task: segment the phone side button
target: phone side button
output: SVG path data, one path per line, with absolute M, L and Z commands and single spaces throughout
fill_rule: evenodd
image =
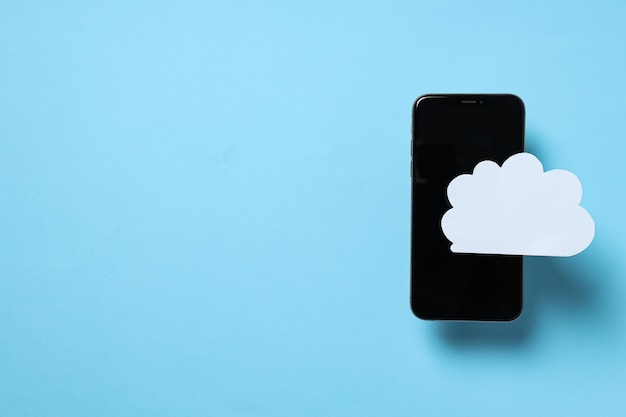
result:
M 412 179 L 413 175 L 413 162 L 411 159 L 410 164 L 410 176 Z

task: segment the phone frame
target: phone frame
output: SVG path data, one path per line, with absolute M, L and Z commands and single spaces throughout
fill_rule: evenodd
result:
M 515 291 L 515 300 L 511 300 L 512 311 L 505 314 L 499 314 L 495 311 L 473 311 L 451 313 L 426 309 L 419 305 L 416 295 L 416 265 L 415 246 L 418 232 L 416 228 L 416 193 L 419 189 L 416 185 L 416 168 L 415 163 L 416 157 L 416 144 L 421 140 L 417 137 L 420 133 L 421 126 L 416 126 L 420 103 L 429 100 L 441 100 L 450 105 L 471 106 L 512 106 L 511 116 L 519 125 L 511 129 L 516 135 L 515 143 L 508 144 L 503 148 L 510 147 L 510 153 L 507 148 L 506 157 L 524 151 L 525 107 L 522 101 L 518 96 L 511 94 L 426 94 L 417 98 L 413 106 L 411 130 L 411 177 L 412 181 L 411 214 L 411 309 L 417 317 L 428 320 L 485 321 L 512 321 L 519 317 L 523 309 L 523 257 L 519 256 L 505 258 L 501 255 L 458 255 L 450 252 L 450 256 L 457 256 L 476 257 L 477 262 L 511 265 L 506 267 L 515 271 L 516 276 L 512 278 L 508 277 L 503 278 L 511 281 L 511 286 L 508 290 Z M 485 154 L 483 160 L 494 160 L 493 155 Z M 466 169 L 458 174 L 472 173 Z M 501 164 L 504 159 L 501 154 L 498 163 Z M 519 116 L 512 116 L 514 112 L 519 112 Z M 446 203 L 450 207 L 446 196 Z M 444 305 L 446 300 L 441 300 Z M 505 111 L 499 108 L 498 111 Z

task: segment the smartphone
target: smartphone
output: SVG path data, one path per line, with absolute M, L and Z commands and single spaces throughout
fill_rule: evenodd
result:
M 411 309 L 417 317 L 429 320 L 512 321 L 521 314 L 523 303 L 523 256 L 464 254 L 453 253 L 450 249 L 451 243 L 443 234 L 441 220 L 445 212 L 451 208 L 446 193 L 448 184 L 458 175 L 471 174 L 475 165 L 484 160 L 494 161 L 500 165 L 509 157 L 524 150 L 525 109 L 521 98 L 511 94 L 430 94 L 419 97 L 414 103 L 412 115 L 411 169 L 412 187 L 411 254 Z

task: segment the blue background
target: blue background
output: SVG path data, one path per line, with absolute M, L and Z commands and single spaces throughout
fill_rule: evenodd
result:
M 626 39 L 624 2 L 536 1 L 303 2 L 25 1 L 0 4 L 0 416 L 459 416 L 618 415 L 626 412 L 626 278 L 624 197 L 626 118 Z M 428 92 L 512 92 L 524 98 L 527 111 L 527 149 L 540 157 L 546 169 L 563 168 L 576 172 L 584 186 L 583 204 L 596 220 L 596 238 L 586 252 L 568 259 L 526 259 L 525 313 L 517 322 L 505 324 L 423 322 L 409 311 L 410 111 L 414 98 Z

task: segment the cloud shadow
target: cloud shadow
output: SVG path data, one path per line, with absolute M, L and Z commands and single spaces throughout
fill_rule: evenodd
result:
M 534 332 L 539 324 L 539 316 L 544 317 L 546 312 L 556 309 L 568 316 L 599 316 L 605 313 L 599 294 L 601 290 L 593 274 L 572 258 L 526 257 L 524 263 L 524 309 L 522 315 L 514 322 L 435 322 L 435 332 L 443 342 L 452 347 L 458 348 L 471 347 L 486 349 L 522 349 L 532 341 Z
M 607 324 L 610 310 L 613 306 L 609 305 L 606 282 L 597 278 L 607 273 L 604 268 L 610 269 L 609 263 L 602 252 L 594 250 L 593 245 L 582 254 L 571 258 L 549 257 L 524 257 L 524 309 L 522 315 L 514 322 L 434 322 L 434 332 L 442 342 L 451 348 L 461 350 L 474 348 L 480 350 L 517 350 L 524 349 L 531 345 L 537 330 L 545 321 L 556 316 L 560 320 L 570 323 L 574 321 L 583 331 L 592 332 Z M 526 151 L 536 155 L 542 161 L 551 159 L 546 146 L 547 141 L 534 126 L 530 126 L 526 133 Z M 596 236 L 594 240 L 597 246 L 601 237 Z

